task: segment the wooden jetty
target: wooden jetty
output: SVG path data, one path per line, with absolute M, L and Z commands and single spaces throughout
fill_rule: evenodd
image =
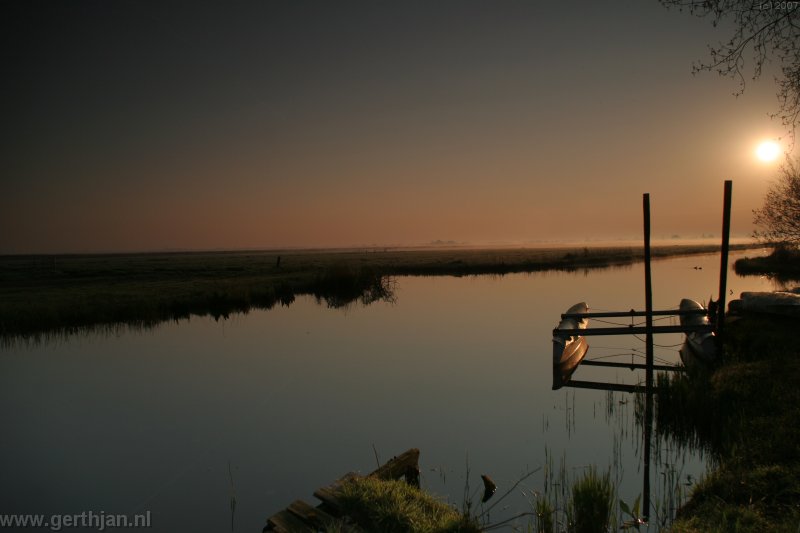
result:
M 363 531 L 349 519 L 343 511 L 339 497 L 342 485 L 349 480 L 360 476 L 351 472 L 327 486 L 317 489 L 312 495 L 322 503 L 315 506 L 301 500 L 294 501 L 287 508 L 276 513 L 269 517 L 263 531 L 272 531 L 278 533 L 312 533 L 326 530 L 330 525 L 337 525 L 337 530 L 354 533 Z M 413 448 L 393 458 L 365 477 L 372 477 L 384 480 L 396 480 L 402 478 L 409 484 L 419 487 L 419 449 Z
M 705 333 L 714 332 L 718 352 L 721 352 L 725 316 L 732 188 L 732 182 L 728 179 L 724 183 L 722 240 L 721 247 L 719 293 L 716 316 L 709 316 L 709 324 L 686 324 L 684 320 L 680 326 L 653 326 L 653 316 L 677 316 L 702 315 L 706 313 L 706 309 L 693 309 L 653 310 L 652 294 L 650 235 L 650 195 L 646 193 L 642 197 L 644 232 L 645 311 L 636 310 L 607 312 L 566 313 L 561 315 L 562 319 L 571 318 L 577 320 L 601 317 L 609 318 L 636 317 L 645 317 L 645 326 L 630 325 L 617 327 L 554 329 L 552 335 L 567 337 L 577 336 L 645 334 L 646 360 L 645 365 L 583 360 L 580 364 L 618 368 L 627 367 L 633 369 L 645 368 L 646 374 L 644 389 L 637 385 L 569 380 L 562 386 L 596 390 L 606 390 L 632 393 L 645 392 L 644 422 L 643 499 L 643 516 L 646 522 L 650 511 L 650 458 L 653 412 L 653 378 L 654 370 L 672 371 L 680 368 L 654 364 L 654 348 L 653 335 L 664 333 Z

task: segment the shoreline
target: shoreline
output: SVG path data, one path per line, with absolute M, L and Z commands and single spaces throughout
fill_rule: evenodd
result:
M 393 276 L 446 276 L 499 275 L 553 270 L 566 272 L 631 265 L 643 260 L 642 246 L 593 248 L 585 247 L 508 248 L 397 250 L 366 250 L 303 252 L 181 252 L 48 256 L 0 256 L 0 345 L 97 329 L 113 329 L 128 325 L 143 328 L 152 327 L 163 321 L 210 315 L 217 319 L 253 309 L 269 309 L 278 304 L 290 305 L 298 295 L 311 295 L 332 308 L 344 307 L 356 301 L 368 304 L 377 300 L 393 300 Z M 656 246 L 651 249 L 653 259 L 718 252 L 719 244 Z M 751 243 L 731 245 L 731 250 L 756 249 L 763 246 Z
M 797 387 L 800 371 L 797 346 L 791 341 L 796 319 L 772 315 L 745 314 L 731 317 L 726 327 L 725 358 L 720 365 L 685 375 L 658 378 L 656 407 L 658 432 L 679 442 L 688 442 L 705 450 L 715 464 L 695 486 L 688 500 L 682 505 L 670 530 L 683 532 L 762 531 L 796 531 L 800 512 L 800 435 L 796 422 L 800 412 L 800 391 Z

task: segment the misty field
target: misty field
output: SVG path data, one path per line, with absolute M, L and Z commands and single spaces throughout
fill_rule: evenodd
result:
M 264 251 L 38 256 L 0 256 L 0 337 L 6 343 L 48 335 L 68 334 L 85 329 L 112 329 L 123 326 L 150 327 L 162 321 L 207 315 L 218 318 L 253 309 L 268 309 L 278 304 L 289 305 L 299 295 L 311 295 L 331 307 L 342 307 L 357 301 L 364 303 L 393 299 L 393 276 L 412 275 L 435 276 L 498 275 L 549 270 L 569 271 L 627 265 L 643 260 L 643 249 L 634 247 L 597 248 L 395 249 L 373 249 L 313 251 Z M 653 258 L 717 251 L 719 247 L 711 245 L 655 246 Z M 734 249 L 748 248 L 737 244 Z

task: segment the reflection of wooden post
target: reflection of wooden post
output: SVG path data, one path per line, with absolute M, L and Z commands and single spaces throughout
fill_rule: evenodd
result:
M 653 314 L 650 243 L 650 211 L 649 194 L 643 194 L 644 235 L 645 274 L 646 324 L 646 389 L 644 445 L 645 450 L 643 479 L 643 515 L 646 520 L 649 515 L 650 503 L 650 449 L 652 418 L 653 365 Z
M 651 388 L 646 391 L 645 404 L 644 449 L 643 496 L 643 501 L 642 514 L 645 521 L 649 519 L 650 501 L 650 471 L 651 439 L 653 420 L 653 392 Z
M 719 346 L 719 353 L 721 353 L 724 324 L 727 287 L 726 286 L 727 278 L 730 226 L 732 187 L 732 181 L 727 179 L 724 183 L 723 223 L 722 234 L 720 273 L 716 330 Z

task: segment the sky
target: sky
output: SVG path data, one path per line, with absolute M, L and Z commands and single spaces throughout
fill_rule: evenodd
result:
M 752 210 L 760 206 L 770 180 L 777 177 L 777 163 L 758 162 L 753 153 L 759 141 L 787 136 L 785 129 L 769 115 L 778 109 L 771 70 L 735 98 L 738 82 L 706 72 L 692 76 L 692 62 L 707 58 L 707 46 L 729 38 L 731 28 L 662 7 L 656 0 L 545 2 L 530 0 L 277 1 L 11 0 L 0 3 L 0 39 L 4 78 L 0 86 L 0 254 L 358 246 L 409 246 L 441 241 L 475 244 L 523 244 L 641 238 L 642 193 L 650 194 L 654 238 L 720 236 L 724 179 L 733 179 L 732 235 L 752 233 Z

